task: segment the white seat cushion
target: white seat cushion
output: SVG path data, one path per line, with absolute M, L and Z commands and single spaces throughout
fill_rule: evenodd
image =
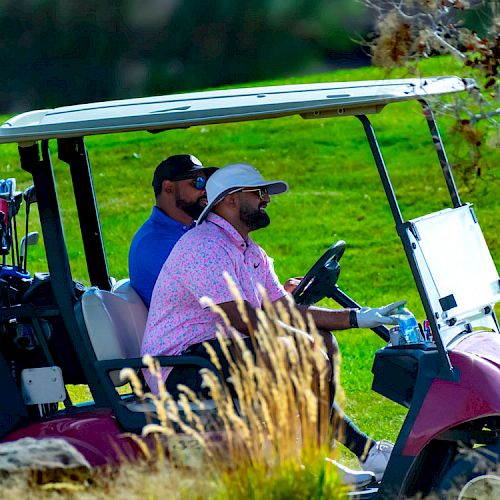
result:
M 98 360 L 121 359 L 140 357 L 140 350 L 148 313 L 147 309 L 139 296 L 131 286 L 128 280 L 123 280 L 116 284 L 112 292 L 103 291 L 95 287 L 90 288 L 82 295 L 82 309 L 84 319 L 91 342 Z M 120 383 L 116 373 L 111 375 L 116 386 Z

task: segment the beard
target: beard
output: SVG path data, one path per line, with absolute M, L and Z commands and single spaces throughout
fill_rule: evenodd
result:
M 259 204 L 259 208 L 255 209 L 246 205 L 240 205 L 240 220 L 245 223 L 250 231 L 251 231 L 266 227 L 270 224 L 270 220 L 269 216 L 266 212 L 261 210 L 262 204 Z
M 195 202 L 188 202 L 180 197 L 176 196 L 176 206 L 186 213 L 192 218 L 196 220 L 201 214 L 203 210 L 206 205 L 206 200 L 207 200 L 206 196 L 202 196 L 198 198 Z

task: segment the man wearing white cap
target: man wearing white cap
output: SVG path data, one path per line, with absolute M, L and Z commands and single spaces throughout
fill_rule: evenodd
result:
M 210 341 L 217 352 L 216 323 L 220 321 L 217 315 L 207 308 L 202 308 L 198 300 L 207 295 L 225 311 L 233 327 L 243 334 L 248 334 L 247 326 L 239 314 L 235 300 L 223 276 L 224 271 L 229 273 L 245 303 L 250 321 L 257 324 L 256 310 L 261 307 L 263 298 L 256 285 L 263 284 L 270 302 L 285 301 L 286 292 L 275 274 L 272 261 L 263 249 L 252 241 L 248 233 L 267 226 L 271 222 L 266 210 L 272 196 L 288 191 L 288 185 L 282 181 L 266 181 L 252 165 L 241 163 L 226 166 L 213 174 L 207 182 L 206 188 L 208 203 L 198 219 L 196 227 L 181 237 L 163 266 L 154 289 L 141 353 L 153 355 L 176 355 L 188 353 L 208 357 L 201 343 Z M 364 308 L 358 311 L 303 306 L 312 316 L 319 330 L 328 331 L 356 327 L 371 328 L 385 324 L 395 324 L 398 320 L 392 316 L 401 302 L 381 308 Z M 346 418 L 346 440 L 352 438 L 352 442 L 345 443 L 360 457 L 369 449 L 368 457 L 361 464 L 365 470 L 374 470 L 380 480 L 392 449 L 371 440 Z M 196 391 L 200 391 L 200 378 L 195 368 L 176 367 L 165 371 L 167 389 L 175 394 L 177 384 L 182 383 Z M 334 336 L 325 336 L 330 353 L 336 348 Z M 356 483 L 360 477 L 350 477 Z

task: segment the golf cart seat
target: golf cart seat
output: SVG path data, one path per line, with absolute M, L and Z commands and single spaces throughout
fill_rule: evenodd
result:
M 82 295 L 82 310 L 85 323 L 97 359 L 102 360 L 135 358 L 140 357 L 140 350 L 147 319 L 148 311 L 142 300 L 132 287 L 129 280 L 120 280 L 111 292 L 98 289 L 97 287 L 91 287 Z M 118 372 L 112 372 L 110 375 L 115 386 L 119 386 L 125 384 L 120 380 Z
M 105 291 L 93 286 L 85 291 L 81 300 L 81 306 L 83 317 L 90 340 L 98 361 L 137 358 L 141 357 L 140 350 L 147 320 L 148 311 L 141 298 L 130 284 L 130 280 L 122 279 L 113 286 L 112 291 Z M 149 401 L 140 401 L 133 397 L 124 402 L 127 409 L 136 413 L 146 413 L 155 411 L 155 405 Z M 207 367 L 208 363 L 205 359 L 194 356 L 172 356 L 171 363 L 179 362 L 202 367 Z M 207 414 L 214 410 L 216 404 L 211 400 L 205 400 L 203 412 L 196 402 L 190 404 L 191 410 Z M 114 370 L 109 373 L 112 382 L 117 388 L 128 382 L 121 381 L 118 370 Z
M 147 313 L 147 309 L 138 293 L 136 291 L 132 286 L 129 278 L 125 278 L 120 280 L 113 284 L 111 291 L 116 294 L 122 296 L 128 300 L 136 301 L 137 300 L 143 304 L 146 309 L 146 315 Z

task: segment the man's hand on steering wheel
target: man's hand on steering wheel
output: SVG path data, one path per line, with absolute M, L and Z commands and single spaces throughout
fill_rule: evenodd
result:
M 292 277 L 294 278 L 290 278 L 285 282 L 284 287 L 287 293 L 293 293 L 294 291 L 300 283 L 303 278 L 304 277 Z
M 296 278 L 290 278 L 285 286 L 293 287 L 292 293 L 297 304 L 311 305 L 326 297 L 330 296 L 335 299 L 335 290 L 339 291 L 336 286 L 340 270 L 339 261 L 345 251 L 345 242 L 341 240 L 331 246 L 317 261 L 300 281 Z M 398 308 L 407 303 L 403 300 L 378 308 L 363 307 L 350 309 L 349 320 L 351 327 L 358 328 L 376 328 L 399 323 L 396 315 Z

